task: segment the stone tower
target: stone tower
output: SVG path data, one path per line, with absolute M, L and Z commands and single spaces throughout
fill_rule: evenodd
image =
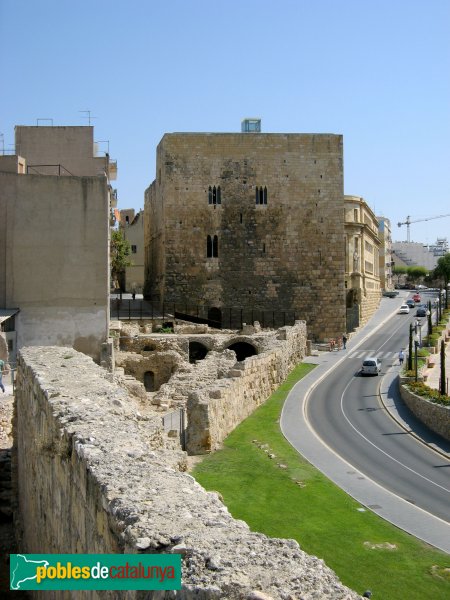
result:
M 309 335 L 316 340 L 340 335 L 345 329 L 343 151 L 342 136 L 330 134 L 207 133 L 175 133 L 164 135 L 157 149 L 156 179 L 146 191 L 145 206 L 146 293 L 153 300 L 202 304 L 223 311 L 230 307 L 280 311 L 295 310 L 297 317 L 307 321 Z

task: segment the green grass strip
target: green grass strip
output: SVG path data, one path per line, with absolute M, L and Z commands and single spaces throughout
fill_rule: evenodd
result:
M 284 401 L 292 387 L 312 369 L 312 365 L 300 364 L 270 398 L 228 436 L 222 449 L 203 458 L 191 473 L 206 489 L 218 491 L 233 516 L 247 522 L 251 529 L 275 537 L 296 539 L 305 552 L 322 558 L 335 571 L 344 584 L 360 593 L 370 588 L 373 600 L 442 600 L 450 598 L 450 556 L 434 549 L 383 520 L 369 510 L 361 511 L 363 507 L 331 482 L 296 452 L 283 436 L 279 427 L 279 419 Z

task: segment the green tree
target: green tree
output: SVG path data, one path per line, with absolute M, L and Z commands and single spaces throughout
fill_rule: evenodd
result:
M 110 257 L 111 279 L 114 287 L 116 288 L 120 287 L 122 290 L 121 279 L 126 267 L 131 266 L 132 262 L 128 257 L 131 253 L 131 246 L 128 240 L 126 240 L 120 230 L 115 230 L 111 232 L 110 251 Z
M 446 254 L 438 259 L 437 265 L 433 272 L 436 279 L 440 279 L 444 281 L 446 288 L 450 280 L 450 253 Z
M 439 258 L 437 265 L 433 272 L 433 278 L 443 281 L 445 288 L 445 307 L 448 308 L 448 287 L 450 280 L 450 253 L 448 253 L 443 256 Z
M 394 266 L 393 269 L 393 273 L 396 277 L 397 275 L 397 283 L 398 285 L 400 281 L 400 277 L 403 275 L 406 275 L 407 271 L 407 268 L 404 266 Z
M 408 266 L 406 269 L 409 281 L 416 282 L 423 279 L 428 273 L 428 271 L 425 267 L 419 266 Z

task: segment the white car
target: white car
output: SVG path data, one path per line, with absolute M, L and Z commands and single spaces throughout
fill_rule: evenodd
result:
M 402 304 L 399 310 L 399 314 L 408 314 L 410 311 L 410 309 L 408 305 L 406 304 Z
M 378 375 L 381 370 L 381 360 L 376 357 L 366 357 L 362 364 L 361 371 L 361 375 Z

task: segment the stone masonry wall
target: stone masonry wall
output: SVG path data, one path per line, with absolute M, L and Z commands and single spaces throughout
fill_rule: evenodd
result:
M 379 289 L 375 290 L 367 290 L 366 294 L 362 294 L 361 301 L 361 313 L 360 326 L 365 325 L 370 319 L 379 306 L 381 298 L 381 294 Z
M 450 407 L 434 403 L 425 398 L 412 393 L 400 379 L 400 394 L 405 403 L 417 418 L 433 431 L 450 441 Z
M 177 301 L 223 308 L 231 307 L 295 312 L 308 323 L 308 330 L 313 338 L 324 339 L 340 336 L 345 329 L 345 293 L 344 284 L 345 262 L 344 231 L 343 156 L 342 136 L 330 134 L 189 134 L 178 133 L 164 135 L 157 149 L 156 181 L 147 190 L 145 200 L 146 294 L 156 300 Z M 207 236 L 217 236 L 218 248 L 217 256 L 207 257 Z M 221 203 L 209 203 L 209 187 L 221 188 Z M 256 203 L 257 190 L 267 189 L 267 204 Z
M 35 347 L 23 349 L 19 358 L 14 425 L 13 476 L 19 500 L 15 515 L 21 531 L 20 551 L 28 553 L 180 553 L 182 557 L 182 589 L 176 592 L 126 591 L 102 592 L 46 592 L 45 600 L 92 600 L 100 598 L 115 600 L 157 600 L 175 598 L 182 600 L 285 599 L 290 598 L 351 600 L 360 597 L 341 584 L 334 573 L 319 559 L 305 554 L 294 540 L 271 539 L 259 533 L 252 533 L 244 522 L 233 519 L 216 494 L 207 492 L 189 475 L 180 471 L 173 453 L 158 444 L 159 429 L 155 420 L 142 418 L 135 411 L 124 390 L 109 382 L 104 371 L 86 356 L 68 348 Z
M 272 349 L 235 364 L 224 377 L 204 387 L 200 387 L 189 394 L 187 405 L 187 415 L 186 448 L 190 454 L 204 453 L 219 448 L 225 437 L 243 420 L 265 401 L 287 376 L 294 366 L 304 358 L 306 351 L 306 324 L 300 321 L 293 327 L 286 327 L 278 330 L 278 344 Z

